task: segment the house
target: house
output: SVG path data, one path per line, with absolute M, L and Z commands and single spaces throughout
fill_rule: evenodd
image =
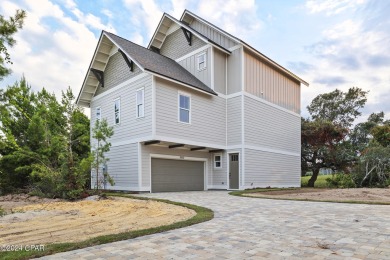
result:
M 258 187 L 300 187 L 300 157 L 300 86 L 309 84 L 249 45 L 189 11 L 185 10 L 179 21 L 168 14 L 164 14 L 147 48 L 138 45 L 111 33 L 103 31 L 101 35 L 77 100 L 78 105 L 91 108 L 91 126 L 99 119 L 106 118 L 115 132 L 110 140 L 112 147 L 107 155 L 110 159 L 106 166 L 110 175 L 115 179 L 115 185 L 107 189 L 147 192 L 223 189 L 242 189 Z

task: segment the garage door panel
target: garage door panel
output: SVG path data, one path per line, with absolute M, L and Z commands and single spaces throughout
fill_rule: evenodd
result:
M 160 159 L 152 158 L 152 192 L 175 191 L 193 191 L 204 190 L 204 162 L 194 161 L 175 160 L 165 159 Z

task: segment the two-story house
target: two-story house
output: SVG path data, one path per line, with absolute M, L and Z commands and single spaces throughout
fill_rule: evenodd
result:
M 107 155 L 110 159 L 106 166 L 116 185 L 107 189 L 150 192 L 220 189 L 242 189 L 258 187 L 300 187 L 300 86 L 308 83 L 244 42 L 194 14 L 186 10 L 179 21 L 168 14 L 164 14 L 147 48 L 141 46 L 104 30 L 101 35 L 77 100 L 78 105 L 91 108 L 91 128 L 95 121 L 105 117 L 114 129 L 114 135 L 110 140 L 112 147 Z

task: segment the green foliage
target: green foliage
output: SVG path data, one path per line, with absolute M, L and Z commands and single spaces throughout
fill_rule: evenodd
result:
M 49 93 L 44 89 L 34 93 L 23 77 L 21 80 L 0 93 L 0 131 L 5 134 L 0 140 L 0 191 L 7 192 L 21 188 L 31 188 L 37 193 L 52 197 L 75 198 L 86 188 L 90 178 L 84 162 L 89 155 L 89 120 L 74 103 L 74 97 L 69 87 L 63 94 L 60 103 L 53 94 Z
M 23 10 L 17 10 L 14 16 L 9 18 L 10 19 L 5 19 L 3 15 L 0 15 L 0 81 L 6 76 L 11 73 L 10 69 L 5 67 L 4 63 L 12 64 L 10 55 L 8 52 L 7 46 L 12 47 L 16 42 L 13 36 L 17 31 L 23 27 L 23 23 L 27 13 Z
M 327 185 L 326 179 L 329 178 L 329 175 L 318 175 L 318 176 L 314 185 L 314 188 L 325 188 L 329 187 Z M 303 176 L 305 177 L 301 177 L 301 187 L 308 187 L 308 181 L 310 180 L 311 176 Z
M 356 185 L 350 174 L 338 173 L 340 174 L 333 174 L 332 177 L 330 177 L 326 178 L 327 186 L 330 188 L 356 188 Z
M 375 141 L 384 147 L 390 147 L 390 124 L 388 125 L 378 125 L 372 128 L 371 132 Z
M 320 167 L 329 167 L 335 170 L 348 172 L 351 166 L 357 160 L 357 154 L 348 136 L 352 122 L 362 113 L 358 110 L 363 107 L 367 100 L 367 92 L 355 87 L 349 89 L 346 93 L 337 89 L 329 93 L 321 94 L 316 97 L 307 108 L 311 116 L 309 119 L 302 119 L 301 134 L 302 145 L 301 156 L 302 173 L 311 170 L 313 174 L 308 183 L 308 186 L 313 187 L 318 175 Z
M 2 217 L 6 215 L 6 211 L 0 206 L 0 217 Z
M 109 159 L 104 155 L 110 151 L 111 143 L 107 140 L 114 134 L 113 127 L 109 127 L 106 119 L 102 120 L 96 120 L 94 126 L 92 130 L 92 137 L 95 142 L 92 153 L 91 157 L 93 158 L 91 167 L 95 172 L 95 176 L 96 180 L 95 189 L 98 190 L 107 182 L 113 185 L 115 184 L 113 178 L 109 175 L 107 171 L 103 171 L 103 174 L 99 174 L 101 167 L 106 165 L 106 164 Z
M 353 173 L 356 185 L 359 187 L 387 187 L 390 179 L 390 147 L 384 147 L 377 144 L 373 144 L 363 152 L 361 157 L 358 163 L 355 167 Z
M 347 92 L 343 92 L 337 89 L 331 92 L 319 95 L 313 99 L 311 103 L 307 108 L 311 116 L 315 120 L 325 120 L 333 123 L 342 127 L 347 128 L 351 126 L 353 122 L 357 117 L 361 115 L 360 108 L 364 107 L 367 100 L 366 95 L 367 97 L 368 92 L 356 87 L 352 87 Z

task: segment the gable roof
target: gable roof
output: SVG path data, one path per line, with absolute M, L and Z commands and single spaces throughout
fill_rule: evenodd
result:
M 82 86 L 76 102 L 83 106 L 89 106 L 90 103 L 99 84 L 99 82 L 90 70 L 92 68 L 104 70 L 109 58 L 109 53 L 113 51 L 114 46 L 119 49 L 144 72 L 150 73 L 159 77 L 167 79 L 205 93 L 208 94 L 217 95 L 218 94 L 198 79 L 175 61 L 132 42 L 116 35 L 103 30 L 101 35 L 92 60 Z M 109 46 L 105 52 L 100 50 L 105 46 Z
M 309 87 L 309 83 L 299 77 L 290 71 L 271 59 L 245 42 L 242 40 L 230 34 L 204 19 L 200 17 L 186 9 L 183 13 L 180 19 L 180 21 L 188 22 L 190 21 L 189 16 L 198 20 L 208 25 L 217 31 L 229 38 L 240 43 L 248 50 L 253 53 L 267 63 L 278 70 L 286 74 L 301 83 Z
M 222 46 L 218 44 L 206 36 L 197 31 L 181 21 L 180 21 L 168 14 L 164 13 L 148 45 L 148 49 L 152 47 L 152 46 L 160 49 L 168 34 L 169 30 L 174 23 L 178 28 L 183 28 L 188 31 L 192 33 L 200 39 L 206 43 L 210 44 L 216 48 L 227 54 L 231 55 L 231 52 Z

